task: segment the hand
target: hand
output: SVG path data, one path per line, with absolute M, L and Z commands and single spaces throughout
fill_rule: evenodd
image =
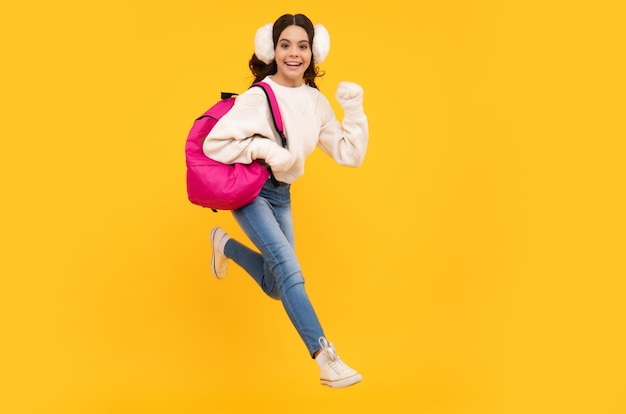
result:
M 337 89 L 336 94 L 336 98 L 339 103 L 345 111 L 352 111 L 350 112 L 361 111 L 362 113 L 363 99 L 363 90 L 361 86 L 355 83 L 351 82 L 340 82 Z
M 295 160 L 290 152 L 286 149 L 272 142 L 269 147 L 265 160 L 267 164 L 269 164 L 272 169 L 272 171 L 276 172 L 287 171 L 293 164 Z

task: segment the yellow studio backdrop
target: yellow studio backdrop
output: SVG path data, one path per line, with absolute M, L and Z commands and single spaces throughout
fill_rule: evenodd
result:
M 624 9 L 619 1 L 451 1 L 386 2 L 116 1 L 13 2 L 2 10 L 1 121 L 2 239 L 0 315 L 2 337 L 0 413 L 349 413 L 626 413 L 624 160 L 625 116 Z M 364 87 L 371 137 L 367 158 L 360 169 L 341 168 L 318 151 L 308 161 L 306 174 L 292 188 L 297 242 L 309 293 L 327 333 L 344 359 L 364 374 L 363 383 L 341 391 L 319 386 L 316 367 L 279 304 L 265 297 L 246 274 L 232 263 L 226 280 L 213 280 L 209 268 L 209 229 L 219 223 L 235 237 L 244 237 L 228 212 L 213 213 L 188 203 L 185 190 L 184 140 L 193 120 L 217 100 L 220 90 L 243 92 L 251 80 L 247 65 L 256 29 L 285 13 L 303 12 L 329 29 L 332 46 L 319 85 L 342 118 L 334 93 L 340 80 L 356 81 Z

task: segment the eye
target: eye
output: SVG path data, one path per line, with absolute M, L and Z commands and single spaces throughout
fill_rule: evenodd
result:
M 300 44 L 300 49 L 305 50 L 309 49 L 308 48 L 308 45 L 306 44 L 302 44 L 301 46 Z

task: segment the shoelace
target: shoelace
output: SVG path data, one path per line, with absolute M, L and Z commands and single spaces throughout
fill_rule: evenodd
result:
M 338 356 L 332 344 L 328 343 L 325 337 L 320 337 L 318 341 L 321 347 L 322 352 L 326 355 L 329 360 L 328 365 L 336 375 L 340 376 L 344 374 L 349 368 L 345 364 Z

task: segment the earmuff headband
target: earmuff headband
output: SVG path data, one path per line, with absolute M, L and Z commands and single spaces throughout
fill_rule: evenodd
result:
M 262 61 L 267 64 L 269 64 L 275 59 L 275 46 L 273 42 L 273 23 L 268 23 L 257 30 L 254 41 L 255 51 L 255 55 Z M 330 46 L 330 37 L 326 28 L 320 24 L 314 26 L 315 33 L 312 48 L 314 63 L 321 64 L 326 58 L 329 52 Z

